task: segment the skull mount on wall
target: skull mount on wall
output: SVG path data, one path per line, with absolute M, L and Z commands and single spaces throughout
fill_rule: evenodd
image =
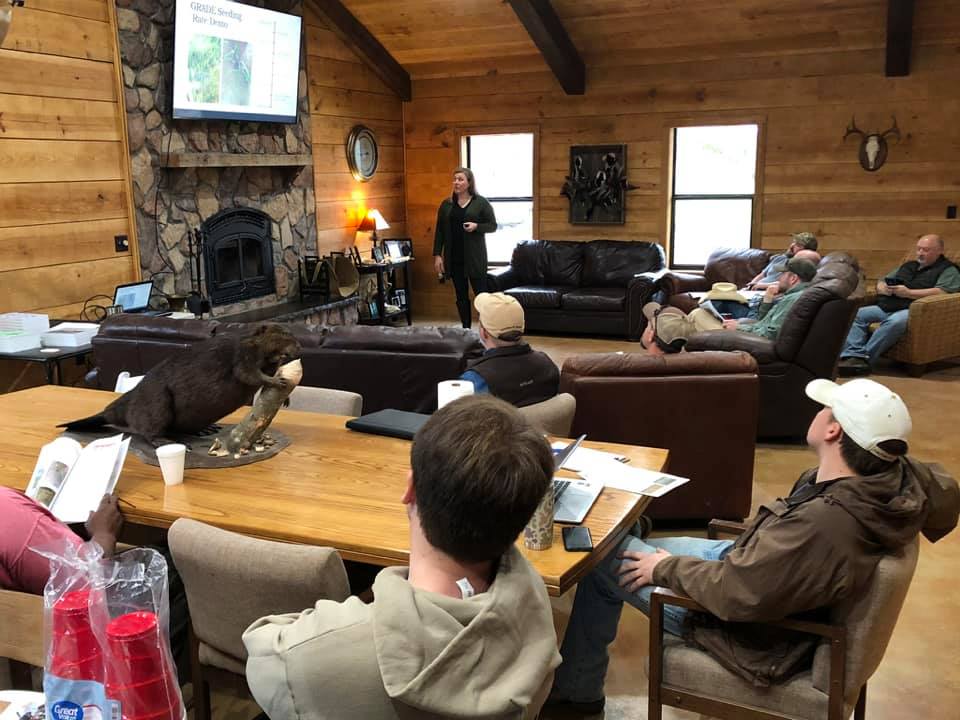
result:
M 0 0 L 0 45 L 2 45 L 11 23 L 13 7 L 22 7 L 25 0 Z
M 892 127 L 882 133 L 878 132 L 866 133 L 856 127 L 854 115 L 842 140 L 851 135 L 861 135 L 861 140 L 859 150 L 859 161 L 864 170 L 871 172 L 877 171 L 882 167 L 886 160 L 888 152 L 887 136 L 894 136 L 899 143 L 901 136 L 894 116 L 892 117 L 893 123 Z

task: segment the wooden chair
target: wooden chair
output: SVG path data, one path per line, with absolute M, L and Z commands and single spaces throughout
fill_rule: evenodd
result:
M 340 555 L 331 548 L 297 545 L 254 539 L 187 519 L 179 519 L 169 528 L 168 541 L 173 558 L 184 584 L 191 618 L 191 644 L 195 715 L 196 720 L 210 720 L 210 683 L 248 695 L 245 677 L 246 650 L 241 637 L 244 630 L 256 620 L 267 615 L 297 612 L 313 606 L 319 599 L 344 600 L 349 596 L 348 580 Z
M 304 386 L 299 386 L 294 389 L 289 397 L 289 409 L 303 411 L 355 417 L 362 415 L 363 397 L 357 393 L 333 389 Z
M 560 437 L 569 437 L 576 410 L 576 399 L 570 393 L 562 393 L 554 397 L 542 402 L 518 408 L 521 414 L 525 416 L 530 423 L 540 428 L 543 432 Z
M 0 589 L 0 658 L 8 658 L 11 662 L 11 677 L 15 688 L 31 689 L 30 671 L 28 666 L 43 667 L 45 658 L 43 636 L 43 600 L 41 596 Z
M 843 720 L 853 712 L 857 720 L 865 718 L 866 682 L 879 665 L 894 628 L 917 563 L 919 541 L 915 540 L 899 551 L 882 557 L 869 583 L 862 593 L 832 608 L 829 624 L 788 619 L 766 623 L 771 626 L 803 631 L 823 638 L 815 653 L 811 669 L 797 674 L 786 681 L 766 688 L 756 687 L 723 667 L 707 653 L 663 632 L 663 607 L 668 604 L 706 613 L 694 600 L 663 588 L 656 589 L 651 598 L 650 625 L 649 720 L 661 720 L 663 704 L 718 718 L 733 720 Z M 715 538 L 717 529 L 736 533 L 744 528 L 740 524 L 711 522 L 710 537 Z

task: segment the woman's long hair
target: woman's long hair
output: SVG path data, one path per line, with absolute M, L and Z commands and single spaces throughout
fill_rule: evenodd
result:
M 453 171 L 452 175 L 456 175 L 458 172 L 464 174 L 468 182 L 468 186 L 467 190 L 470 196 L 472 197 L 476 195 L 476 187 L 474 174 L 469 168 L 463 167 L 458 167 Z M 453 191 L 451 196 L 453 201 L 457 201 L 456 193 Z

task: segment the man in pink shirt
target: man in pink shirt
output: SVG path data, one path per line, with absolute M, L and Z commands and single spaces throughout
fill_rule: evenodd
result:
M 62 547 L 68 542 L 79 546 L 83 541 L 69 527 L 58 520 L 44 507 L 21 493 L 10 488 L 0 487 L 0 517 L 4 518 L 0 526 L 0 588 L 41 595 L 50 573 L 48 560 L 30 549 L 32 547 Z M 117 536 L 123 523 L 123 517 L 117 506 L 117 500 L 114 496 L 105 495 L 96 511 L 92 513 L 86 523 L 86 528 L 91 538 L 101 546 L 108 557 L 114 554 Z

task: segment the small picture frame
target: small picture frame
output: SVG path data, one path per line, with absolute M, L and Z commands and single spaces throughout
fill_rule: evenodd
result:
M 394 304 L 402 308 L 406 307 L 406 293 L 404 289 L 397 289 L 394 293 Z
M 383 249 L 378 245 L 374 245 L 372 248 L 372 254 L 373 258 L 376 263 L 382 263 L 384 260 L 384 256 Z
M 402 244 L 400 240 L 387 240 L 385 244 L 387 252 L 391 260 L 401 260 L 404 256 L 402 249 Z
M 368 310 L 370 319 L 379 319 L 379 309 L 378 305 L 376 301 L 370 301 L 368 304 Z

